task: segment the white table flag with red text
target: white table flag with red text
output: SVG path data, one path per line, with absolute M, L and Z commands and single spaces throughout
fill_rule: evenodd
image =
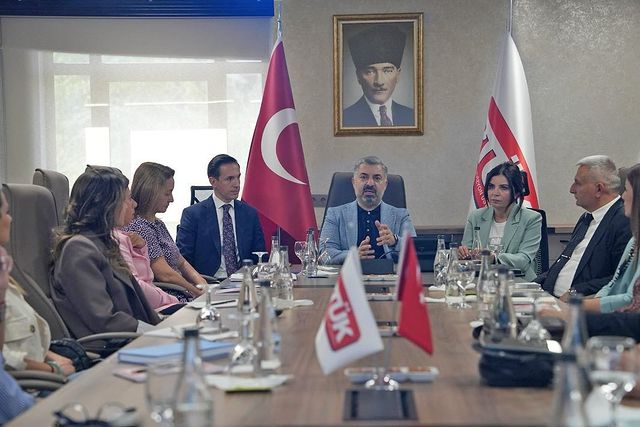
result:
M 527 171 L 528 185 L 531 194 L 525 197 L 525 206 L 539 208 L 534 146 L 532 126 L 530 98 L 525 74 L 521 59 L 511 34 L 507 32 L 504 37 L 493 93 L 490 98 L 487 119 L 472 188 L 471 209 L 483 207 L 487 205 L 483 192 L 484 182 L 486 175 L 492 168 L 505 161 L 510 160 L 517 164 L 521 170 Z
M 358 255 L 357 248 L 353 247 L 349 252 L 340 273 L 315 339 L 316 355 L 323 371 L 326 375 L 343 366 L 368 355 L 383 350 L 383 345 L 376 322 L 370 308 L 363 285 L 360 261 Z

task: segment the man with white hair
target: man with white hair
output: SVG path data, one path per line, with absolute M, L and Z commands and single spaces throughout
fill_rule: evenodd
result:
M 558 297 L 566 297 L 571 289 L 586 296 L 594 294 L 611 280 L 625 247 L 631 236 L 629 221 L 624 214 L 623 202 L 618 193 L 620 180 L 615 164 L 609 157 L 602 155 L 594 155 L 582 159 L 577 163 L 578 169 L 570 189 L 576 200 L 576 204 L 586 210 L 574 228 L 571 239 L 560 256 L 549 270 L 535 279 L 548 292 Z

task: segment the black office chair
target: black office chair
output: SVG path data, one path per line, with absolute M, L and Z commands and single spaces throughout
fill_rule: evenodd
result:
M 544 210 L 533 208 L 528 208 L 541 214 L 542 218 L 541 225 L 541 239 L 539 247 L 534 260 L 536 274 L 539 275 L 545 272 L 549 269 L 549 255 L 548 232 L 546 214 Z M 528 184 L 528 175 L 525 171 L 521 171 L 524 187 L 523 197 L 530 194 L 530 190 Z
M 213 191 L 211 185 L 205 186 L 191 186 L 190 189 L 191 194 L 190 201 L 190 205 L 192 205 L 200 202 L 212 195 Z
M 352 183 L 353 172 L 336 172 L 333 175 L 329 190 L 324 214 L 322 224 L 324 224 L 324 220 L 328 208 L 337 206 L 352 202 L 356 198 Z M 387 176 L 388 182 L 387 188 L 383 196 L 383 201 L 388 204 L 400 208 L 406 208 L 406 197 L 403 176 L 390 174 Z

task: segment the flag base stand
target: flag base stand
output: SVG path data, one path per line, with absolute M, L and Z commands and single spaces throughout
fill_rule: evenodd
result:
M 347 421 L 352 420 L 417 420 L 417 414 L 412 390 L 358 389 L 350 389 L 345 392 L 344 410 L 343 419 Z

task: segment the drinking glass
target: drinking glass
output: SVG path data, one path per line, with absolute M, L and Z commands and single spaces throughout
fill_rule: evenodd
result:
M 251 253 L 257 256 L 257 263 L 258 265 L 262 263 L 263 261 L 264 255 L 266 255 L 269 253 L 265 251 L 255 251 Z
M 457 273 L 456 284 L 459 290 L 460 302 L 457 308 L 464 309 L 472 307 L 465 302 L 467 287 L 474 281 L 475 277 L 475 262 L 466 260 L 462 260 L 457 262 Z
M 546 343 L 546 341 L 551 339 L 551 335 L 540 322 L 537 317 L 537 301 L 539 297 L 543 296 L 547 293 L 541 290 L 535 290 L 526 294 L 532 299 L 532 319 L 522 331 L 518 337 L 518 340 L 529 343 L 540 344 Z
M 211 284 L 205 284 L 205 304 L 199 312 L 196 318 L 196 324 L 202 327 L 201 333 L 216 332 L 223 332 L 222 317 L 220 313 L 212 303 L 212 294 L 216 287 Z
M 434 259 L 434 281 L 436 286 L 440 287 L 446 284 L 446 268 L 448 263 L 449 255 L 449 250 L 445 249 L 440 249 L 442 250 L 438 250 Z
M 331 260 L 331 256 L 329 254 L 327 250 L 327 243 L 329 239 L 325 237 L 318 239 L 318 265 L 325 266 L 329 265 Z
M 611 406 L 611 426 L 616 426 L 617 408 L 624 395 L 632 390 L 636 383 L 638 374 L 638 358 L 635 341 L 630 338 L 615 336 L 598 336 L 589 339 L 586 347 L 590 368 L 590 379 L 593 385 L 599 387 Z
M 498 256 L 502 253 L 503 247 L 502 242 L 502 238 L 500 237 L 491 237 L 489 240 L 488 246 L 487 247 L 493 257 L 495 263 L 496 261 L 497 263 Z
M 306 243 L 305 241 L 296 241 L 294 244 L 294 252 L 301 262 L 302 264 L 304 252 L 305 251 Z
M 146 399 L 150 412 L 150 417 L 159 425 L 168 427 L 173 425 L 174 414 L 173 409 L 175 402 L 175 391 L 177 387 L 182 365 L 176 361 L 171 362 L 163 362 L 147 366 L 147 377 L 145 387 L 145 393 Z
M 240 341 L 236 344 L 232 352 L 230 362 L 226 369 L 229 374 L 249 374 L 253 373 L 253 369 L 258 357 L 258 351 L 252 340 L 252 336 L 254 321 L 259 317 L 258 313 L 238 313 L 229 314 L 230 318 L 238 321 Z

